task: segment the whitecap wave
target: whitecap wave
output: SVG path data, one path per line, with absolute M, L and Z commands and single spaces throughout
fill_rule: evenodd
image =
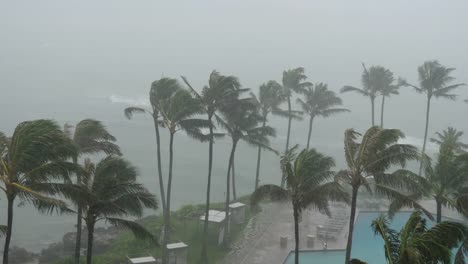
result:
M 109 95 L 109 100 L 113 103 L 124 104 L 134 106 L 149 106 L 150 104 L 148 99 L 143 97 L 139 97 L 135 98 L 126 97 L 118 95 L 111 95 L 110 97 Z

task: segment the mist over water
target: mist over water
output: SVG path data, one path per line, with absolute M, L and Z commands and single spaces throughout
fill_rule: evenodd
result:
M 87 117 L 101 120 L 116 137 L 125 157 L 140 169 L 141 181 L 154 193 L 159 193 L 156 178 L 156 150 L 153 124 L 149 116 L 137 115 L 131 121 L 124 118 L 123 109 L 129 105 L 148 107 L 148 93 L 151 82 L 164 76 L 177 78 L 185 75 L 197 90 L 206 84 L 210 72 L 215 69 L 223 74 L 238 76 L 242 84 L 256 93 L 260 84 L 271 79 L 280 80 L 283 69 L 302 66 L 311 82 L 327 82 L 331 90 L 338 91 L 344 85 L 360 86 L 361 62 L 371 65 L 382 65 L 412 82 L 417 82 L 416 66 L 429 59 L 438 59 L 442 64 L 458 68 L 454 73 L 458 82 L 468 83 L 468 28 L 463 23 L 468 5 L 466 1 L 364 1 L 233 1 L 223 2 L 201 1 L 170 3 L 155 1 L 91 1 L 71 2 L 46 0 L 42 1 L 12 1 L 0 3 L 0 106 L 0 130 L 10 136 L 18 122 L 41 118 L 49 118 L 74 124 Z M 198 143 L 181 133 L 176 135 L 175 144 L 173 201 L 175 209 L 185 204 L 203 202 L 205 198 L 208 144 Z M 325 119 L 316 119 L 311 141 L 311 146 L 336 159 L 336 171 L 344 166 L 343 147 L 343 131 L 350 127 L 362 132 L 370 126 L 370 103 L 367 98 L 352 94 L 343 94 L 343 106 L 353 111 Z M 16 209 L 12 245 L 19 245 L 33 251 L 38 251 L 74 228 L 75 216 L 48 216 L 40 214 L 29 206 Z M 407 136 L 403 143 L 421 146 L 424 129 L 425 97 L 408 88 L 402 88 L 399 95 L 386 100 L 385 128 L 400 128 Z M 449 126 L 468 132 L 468 104 L 434 99 L 432 107 L 429 137 Z M 236 154 L 236 167 L 238 195 L 250 194 L 254 187 L 256 149 L 241 143 Z M 213 168 L 212 202 L 224 199 L 230 139 L 216 141 Z M 272 153 L 265 152 L 262 158 L 261 183 L 280 183 L 279 158 Z M 271 116 L 270 125 L 276 128 L 278 136 L 272 140 L 273 147 L 282 152 L 284 148 L 287 120 Z M 291 143 L 305 146 L 308 126 L 305 121 L 293 121 Z M 162 128 L 163 173 L 167 177 L 168 133 Z M 464 87 L 457 91 L 461 99 L 468 98 L 468 89 Z M 376 122 L 380 121 L 380 97 L 376 106 Z M 0 211 L 5 212 L 6 200 L 0 195 Z M 435 152 L 437 147 L 428 142 L 428 152 Z M 6 214 L 0 213 L 0 224 L 5 222 Z M 420 11 L 416 20 L 415 10 Z

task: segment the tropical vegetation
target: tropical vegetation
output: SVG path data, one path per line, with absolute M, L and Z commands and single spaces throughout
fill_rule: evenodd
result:
M 437 60 L 423 62 L 425 63 L 418 67 L 419 86 L 411 84 L 404 80 L 400 80 L 400 84 L 404 86 L 408 86 L 412 87 L 419 93 L 425 94 L 426 98 L 426 111 L 424 137 L 422 148 L 422 155 L 425 154 L 428 132 L 430 117 L 430 110 L 432 98 L 438 99 L 439 98 L 451 100 L 455 100 L 457 96 L 452 92 L 456 89 L 466 84 L 461 83 L 453 84 L 451 83 L 456 79 L 451 75 L 455 68 L 447 67 L 440 64 Z M 420 175 L 423 169 L 423 165 L 421 162 L 419 173 Z
M 371 227 L 376 235 L 380 236 L 384 242 L 385 257 L 388 264 L 407 263 L 453 263 L 452 253 L 451 250 L 458 247 L 468 236 L 468 231 L 465 225 L 461 223 L 450 221 L 439 222 L 431 227 L 420 211 L 416 211 L 411 214 L 409 219 L 399 232 L 390 228 L 388 218 L 383 215 L 373 221 Z M 455 263 L 465 263 L 463 254 L 456 254 Z
M 349 199 L 348 194 L 340 184 L 333 180 L 333 171 L 330 170 L 335 164 L 332 158 L 325 156 L 314 149 L 304 149 L 298 155 L 296 151 L 298 147 L 297 145 L 287 152 L 281 159 L 281 167 L 283 172 L 286 176 L 286 187 L 279 186 L 270 184 L 261 186 L 255 190 L 251 197 L 251 206 L 255 208 L 260 201 L 267 198 L 273 201 L 281 201 L 288 200 L 292 203 L 294 222 L 295 254 L 295 264 L 299 264 L 299 218 L 303 210 L 309 207 L 316 209 L 320 212 L 331 216 L 329 205 L 329 201 L 335 201 L 348 202 Z

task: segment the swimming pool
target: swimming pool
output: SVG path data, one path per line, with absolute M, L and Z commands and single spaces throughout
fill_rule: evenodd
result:
M 379 236 L 375 236 L 371 228 L 371 222 L 379 216 L 383 212 L 364 212 L 360 211 L 358 215 L 356 223 L 354 228 L 353 245 L 351 256 L 358 259 L 365 261 L 370 264 L 377 263 L 384 263 L 385 257 L 385 253 L 383 248 L 384 242 Z M 300 252 L 300 263 L 313 263 L 336 264 L 341 264 L 344 262 L 345 254 L 345 250 L 332 250 L 324 251 L 319 250 L 315 251 L 304 251 Z M 400 230 L 409 218 L 412 212 L 398 212 L 390 223 L 392 229 Z M 292 251 L 287 258 L 284 264 L 294 264 L 294 254 Z

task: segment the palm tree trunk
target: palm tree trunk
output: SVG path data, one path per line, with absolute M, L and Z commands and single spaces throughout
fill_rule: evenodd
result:
M 229 244 L 229 239 L 230 219 L 229 214 L 230 194 L 230 180 L 231 182 L 230 176 L 231 168 L 233 164 L 234 156 L 237 144 L 237 140 L 233 139 L 233 143 L 231 151 L 228 165 L 227 176 L 226 198 L 225 203 L 225 212 L 226 214 L 224 232 L 225 232 L 224 239 L 224 243 L 227 247 Z
M 384 108 L 385 100 L 385 96 L 382 96 L 381 112 L 381 125 L 380 123 L 381 128 L 383 128 L 384 120 Z
M 160 140 L 160 136 L 159 127 L 157 121 L 157 116 L 153 115 L 154 126 L 155 130 L 156 143 L 157 151 L 157 157 L 158 175 L 160 194 L 162 207 L 163 223 L 163 240 L 164 242 L 165 230 L 165 224 L 166 204 L 166 200 L 164 186 L 164 181 L 162 172 L 161 155 Z M 162 255 L 162 259 L 166 259 L 166 247 L 163 247 L 161 250 Z
M 163 212 L 164 215 L 166 204 L 165 199 L 166 201 L 165 194 L 164 185 L 164 181 L 162 173 L 161 157 L 160 140 L 160 136 L 159 127 L 157 123 L 157 117 L 153 117 L 154 121 L 156 140 L 157 154 L 157 158 L 158 174 L 160 191 L 161 201 Z
M 8 209 L 7 207 L 8 212 L 7 219 L 7 230 L 5 238 L 4 248 L 3 257 L 3 264 L 8 264 L 9 256 L 9 250 L 11 239 L 12 234 L 13 214 L 13 209 L 14 201 L 13 197 L 11 197 L 7 196 L 8 204 Z
M 314 116 L 312 115 L 310 116 L 309 125 L 308 137 L 307 144 L 307 148 L 308 150 L 310 145 L 310 141 L 312 130 L 312 128 Z
M 86 263 L 88 264 L 92 264 L 93 245 L 94 227 L 94 221 L 87 221 L 88 238 L 87 245 L 87 259 Z
M 169 169 L 168 182 L 167 189 L 166 208 L 166 212 L 164 216 L 165 219 L 164 224 L 164 236 L 163 241 L 164 241 L 162 246 L 166 249 L 167 247 L 168 242 L 170 238 L 170 213 L 171 191 L 172 180 L 173 158 L 173 150 L 174 132 L 171 131 L 170 134 L 169 155 Z M 168 263 L 168 256 L 166 253 L 163 259 L 163 264 L 164 264 Z
M 288 151 L 289 147 L 289 143 L 291 127 L 292 117 L 291 115 L 292 113 L 290 96 L 289 96 L 287 101 L 288 103 L 288 122 L 287 135 L 286 142 L 285 153 Z M 282 176 L 281 187 L 284 188 L 285 182 L 285 177 L 284 172 Z
M 424 156 L 425 152 L 426 145 L 427 139 L 429 122 L 430 108 L 430 101 L 431 97 L 428 96 L 426 110 L 426 118 L 425 131 L 423 144 L 422 149 L 422 156 Z M 421 176 L 423 167 L 422 159 L 420 162 L 419 176 Z
M 436 214 L 437 212 L 436 219 L 437 223 L 440 223 L 441 222 L 442 214 L 442 204 L 440 200 L 438 199 L 436 199 L 436 204 L 437 210 Z
M 207 184 L 206 200 L 205 211 L 205 218 L 203 227 L 203 231 L 201 257 L 201 263 L 208 263 L 207 246 L 208 227 L 208 223 L 210 203 L 211 180 L 212 169 L 213 155 L 214 134 L 212 125 L 209 129 L 210 134 L 209 149 L 208 175 Z M 210 115 L 209 115 L 208 120 L 211 125 L 211 123 L 212 116 Z
M 233 200 L 235 201 L 237 200 L 236 187 L 235 174 L 236 176 L 235 171 L 235 156 L 233 157 L 232 166 L 232 186 L 233 196 Z
M 372 123 L 372 127 L 375 126 L 375 110 L 374 112 L 375 104 L 375 98 L 371 97 L 371 111 Z
M 255 191 L 258 187 L 259 183 L 260 166 L 261 160 L 261 154 L 262 150 L 260 146 L 258 147 L 257 160 L 256 172 L 255 185 Z M 263 119 L 262 129 L 264 129 L 266 125 L 266 116 L 264 116 Z
M 75 264 L 79 264 L 80 262 L 81 248 L 82 226 L 82 208 L 79 204 L 77 207 L 77 223 L 76 232 L 75 251 L 74 255 L 75 263 Z M 76 174 L 77 178 L 77 184 L 81 186 L 81 175 L 78 173 Z
M 297 207 L 293 202 L 294 224 L 295 243 L 295 264 L 299 264 L 299 224 L 299 212 Z
M 345 264 L 349 264 L 350 262 L 351 257 L 352 243 L 354 226 L 356 210 L 358 189 L 357 187 L 353 187 L 352 191 L 351 210 L 349 222 L 348 238 L 347 242 L 346 253 L 346 257 Z

